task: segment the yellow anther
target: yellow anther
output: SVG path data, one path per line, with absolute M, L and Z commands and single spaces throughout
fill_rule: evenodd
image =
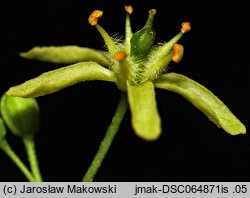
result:
M 154 16 L 156 13 L 156 9 L 150 9 L 149 11 L 149 15 Z
M 190 22 L 183 22 L 182 25 L 181 32 L 184 33 L 185 33 L 191 30 L 191 26 Z
M 97 24 L 99 18 L 103 15 L 103 11 L 99 10 L 95 10 L 95 12 L 94 10 L 90 16 L 89 16 L 88 20 L 89 24 L 93 26 Z
M 172 61 L 176 63 L 180 62 L 183 56 L 184 52 L 184 47 L 180 44 L 174 44 L 172 50 L 173 48 L 173 54 Z
M 116 52 L 113 56 L 113 57 L 116 61 L 120 62 L 127 58 L 128 55 L 127 52 L 123 51 L 120 51 Z
M 129 14 L 131 14 L 133 11 L 133 7 L 130 5 L 125 5 L 125 11 Z

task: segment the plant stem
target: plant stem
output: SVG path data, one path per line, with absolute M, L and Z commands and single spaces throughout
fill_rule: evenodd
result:
M 35 145 L 34 137 L 32 136 L 27 136 L 29 137 L 24 137 L 23 140 L 26 150 L 28 156 L 28 160 L 29 160 L 31 170 L 34 176 L 36 182 L 42 182 L 42 177 L 40 172 L 37 158 L 36 154 Z
M 33 182 L 35 181 L 35 179 L 32 174 L 26 166 L 16 154 L 10 146 L 7 141 L 8 140 L 4 140 L 1 144 L 1 148 L 6 154 L 14 163 L 17 166 L 27 179 L 28 181 Z
M 99 147 L 99 149 L 96 154 L 92 162 L 82 180 L 84 182 L 89 182 L 93 181 L 94 178 L 104 159 L 112 143 L 114 138 L 118 131 L 122 120 L 125 114 L 128 107 L 127 97 L 126 93 L 122 93 L 119 104 L 110 124 L 106 132 L 106 134 Z

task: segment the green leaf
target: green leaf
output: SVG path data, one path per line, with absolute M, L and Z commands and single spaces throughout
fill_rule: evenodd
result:
M 243 134 L 247 133 L 245 127 L 228 108 L 223 102 L 210 91 L 206 88 L 198 83 L 187 77 L 179 74 L 174 73 L 170 73 L 164 75 L 158 79 L 155 83 L 155 87 L 164 89 L 172 91 L 177 93 L 181 95 L 191 102 L 192 104 L 200 110 L 214 123 L 220 128 L 223 128 L 224 130 L 232 135 Z
M 2 142 L 5 138 L 6 134 L 6 129 L 3 121 L 1 117 L 0 118 L 0 147 Z
M 146 83 L 134 86 L 127 82 L 127 87 L 129 103 L 132 115 L 132 125 L 137 135 L 142 138 L 146 140 L 155 140 L 160 136 L 161 132 L 161 122 L 159 114 L 157 108 L 157 104 L 156 104 L 154 87 L 152 82 L 146 82 Z
M 75 46 L 45 46 L 43 47 L 35 47 L 30 50 L 29 51 L 20 53 L 20 56 L 24 58 L 31 59 L 48 62 L 59 64 L 71 64 L 79 62 L 88 61 L 94 61 L 98 63 L 106 66 L 110 66 L 110 63 L 107 57 L 106 55 L 105 57 L 105 52 L 88 48 L 86 48 Z
M 33 98 L 25 98 L 8 96 L 4 94 L 1 99 L 1 114 L 6 124 L 13 134 L 14 134 L 20 137 L 23 137 L 32 135 L 36 133 L 38 129 L 39 125 L 39 107 L 35 99 Z
M 8 90 L 6 94 L 9 95 L 23 97 L 36 97 L 41 96 L 55 92 L 67 87 L 75 84 L 81 82 L 92 80 L 100 80 L 114 82 L 116 81 L 115 74 L 111 71 L 94 62 L 81 62 L 68 66 L 64 67 L 44 73 L 36 78 L 29 80 L 20 85 L 12 87 Z

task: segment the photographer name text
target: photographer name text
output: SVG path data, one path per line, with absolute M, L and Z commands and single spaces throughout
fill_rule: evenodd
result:
M 48 185 L 46 186 L 33 186 L 21 185 L 23 186 L 19 189 L 19 193 L 24 194 L 46 194 L 50 193 L 55 194 L 61 194 L 65 193 L 72 194 L 78 193 L 85 194 L 113 194 L 117 193 L 117 189 L 116 185 L 98 186 L 93 186 L 79 185 L 75 185 L 59 186 Z

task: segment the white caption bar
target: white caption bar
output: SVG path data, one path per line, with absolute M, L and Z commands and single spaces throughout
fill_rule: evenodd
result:
M 31 198 L 67 198 L 81 198 L 85 197 L 90 198 L 125 198 L 166 198 L 222 198 L 229 198 L 233 197 L 238 198 L 250 198 L 250 182 L 199 182 L 128 182 L 54 182 L 0 182 L 0 197 L 2 198 L 6 197 Z

